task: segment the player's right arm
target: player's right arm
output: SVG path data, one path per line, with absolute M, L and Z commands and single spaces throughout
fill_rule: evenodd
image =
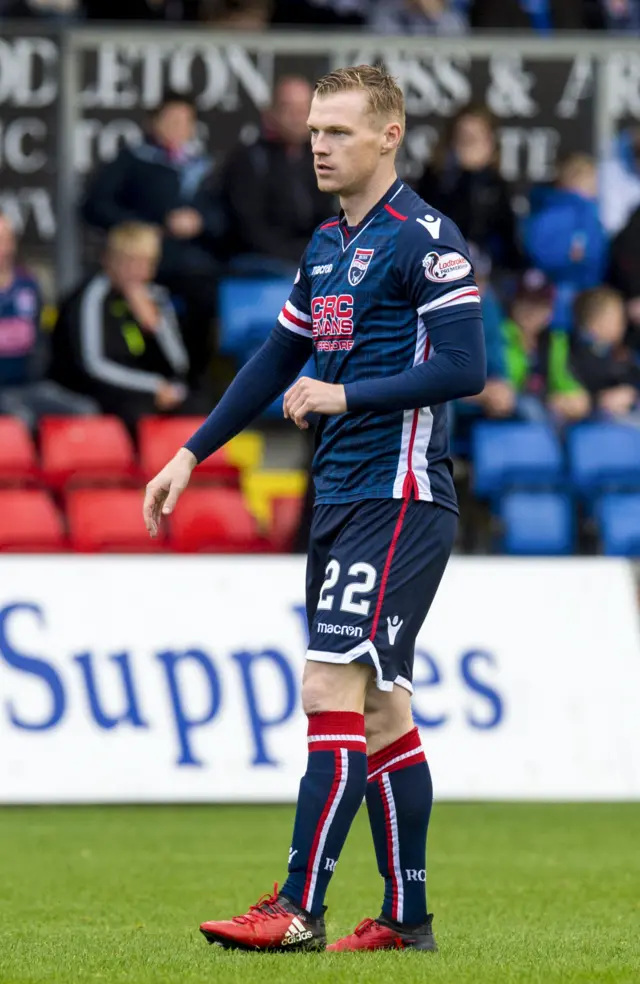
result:
M 157 535 L 162 516 L 169 515 L 174 509 L 178 499 L 188 484 L 193 470 L 197 465 L 244 429 L 287 389 L 296 378 L 312 352 L 312 321 L 310 311 L 310 288 L 304 256 L 289 299 L 286 303 L 270 336 L 258 351 L 239 372 L 220 401 L 202 425 L 151 482 L 147 486 L 143 509 L 145 526 L 152 537 Z

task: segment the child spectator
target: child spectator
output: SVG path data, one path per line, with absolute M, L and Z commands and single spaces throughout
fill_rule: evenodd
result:
M 608 247 L 607 236 L 599 218 L 597 169 L 595 162 L 588 154 L 574 154 L 561 165 L 555 186 L 534 188 L 531 198 L 531 213 L 524 225 L 525 248 L 532 265 L 543 272 L 556 288 L 556 300 L 553 318 L 554 327 L 571 330 L 573 301 L 579 292 L 598 285 L 603 280 L 608 260 Z
M 506 375 L 517 394 L 515 415 L 524 419 L 540 421 L 554 418 L 560 423 L 576 421 L 588 415 L 590 408 L 589 396 L 569 370 L 569 335 L 564 331 L 550 328 L 554 301 L 553 290 L 539 271 L 529 271 L 522 279 L 511 305 L 510 316 L 503 325 L 506 348 Z
M 119 415 L 134 433 L 139 418 L 149 413 L 198 414 L 206 412 L 202 396 L 188 388 L 189 360 L 167 290 L 153 282 L 161 248 L 160 232 L 154 227 L 139 223 L 126 223 L 112 229 L 108 236 L 102 271 L 83 284 L 62 306 L 53 337 L 55 377 L 75 390 L 95 397 L 104 412 Z
M 624 343 L 627 325 L 624 301 L 618 292 L 609 287 L 598 287 L 583 293 L 576 299 L 575 308 L 576 326 L 571 344 L 571 369 L 574 375 L 589 393 L 593 401 L 594 409 L 609 417 L 625 417 L 640 407 L 640 365 L 629 348 Z
M 466 33 L 468 29 L 468 12 L 469 0 L 374 0 L 369 26 L 378 33 L 393 34 L 429 34 L 443 36 L 451 36 Z

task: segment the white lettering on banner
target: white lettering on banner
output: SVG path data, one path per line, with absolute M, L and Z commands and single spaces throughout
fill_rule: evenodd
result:
M 305 561 L 301 558 L 164 558 L 165 577 L 157 579 L 159 559 L 140 557 L 0 557 L 0 802 L 295 801 L 306 758 L 305 719 L 299 704 L 299 686 L 307 640 L 303 598 Z M 636 700 L 640 689 L 640 644 L 631 567 L 616 560 L 517 561 L 452 559 L 416 648 L 413 710 L 418 727 L 428 733 L 429 755 L 440 798 L 483 799 L 640 798 L 640 721 Z
M 468 104 L 472 96 L 471 82 L 467 75 L 471 62 L 470 57 L 464 54 L 453 56 L 415 56 L 402 51 L 386 49 L 382 51 L 376 48 L 364 48 L 352 53 L 336 53 L 333 63 L 333 68 L 343 67 L 348 65 L 384 63 L 392 76 L 397 79 L 404 92 L 407 114 L 419 116 L 434 113 L 443 116 L 451 116 L 460 108 Z
M 56 221 L 49 189 L 45 188 L 22 188 L 17 191 L 0 191 L 0 211 L 4 212 L 10 219 L 18 234 L 22 234 L 30 220 L 33 220 L 39 239 L 49 241 L 54 238 L 56 229 Z
M 41 108 L 53 105 L 58 93 L 58 69 L 59 55 L 57 43 L 51 38 L 35 37 L 0 38 L 0 103 L 22 108 Z
M 576 57 L 562 95 L 556 107 L 556 115 L 562 119 L 575 119 L 578 111 L 580 100 L 591 95 L 593 87 L 594 67 L 592 55 L 581 55 Z
M 219 47 L 206 43 L 201 46 L 183 44 L 171 49 L 151 43 L 121 43 L 105 42 L 96 49 L 96 79 L 81 92 L 81 105 L 86 109 L 131 109 L 139 105 L 148 108 L 157 106 L 166 83 L 173 89 L 194 95 L 200 110 L 205 111 L 218 107 L 226 111 L 235 111 L 241 106 L 241 93 L 246 94 L 256 108 L 264 109 L 269 103 L 273 82 L 273 54 L 265 51 L 253 56 L 247 49 L 235 44 Z M 196 74 L 204 78 L 194 91 L 194 69 L 197 64 L 202 71 Z
M 505 56 L 496 56 L 489 61 L 489 69 L 491 80 L 486 96 L 488 107 L 497 117 L 509 117 L 514 116 L 527 118 L 537 114 L 539 107 L 530 94 L 536 83 L 536 75 L 523 69 L 522 56 L 516 54 Z
M 629 115 L 636 119 L 640 118 L 640 55 L 636 52 L 616 52 L 606 59 L 604 70 L 606 77 L 606 83 L 604 91 L 607 95 L 607 101 L 606 112 L 609 117 L 616 119 Z
M 4 124 L 0 120 L 0 167 L 6 166 L 15 172 L 21 174 L 31 174 L 43 169 L 47 162 L 47 154 L 37 145 L 45 143 L 48 133 L 46 124 L 42 119 L 34 118 L 21 118 Z
M 557 155 L 561 138 L 560 133 L 552 127 L 502 127 L 499 132 L 500 155 L 501 163 L 500 170 L 503 177 L 507 180 L 515 181 L 522 175 L 531 181 L 548 181 L 555 177 Z

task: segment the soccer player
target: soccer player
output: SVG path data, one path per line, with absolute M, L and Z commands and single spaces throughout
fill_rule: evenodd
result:
M 285 390 L 284 414 L 300 428 L 316 427 L 314 470 L 316 499 L 309 546 L 306 587 L 309 645 L 302 689 L 303 708 L 308 718 L 308 765 L 300 787 L 286 882 L 239 917 L 201 924 L 208 942 L 243 950 L 315 950 L 325 949 L 324 898 L 350 827 L 365 797 L 384 893 L 380 917 L 361 921 L 354 933 L 328 947 L 332 950 L 436 949 L 426 898 L 426 839 L 432 804 L 432 780 L 410 707 L 415 639 L 433 600 L 454 543 L 458 511 L 448 447 L 446 401 L 480 393 L 486 378 L 485 355 L 479 298 L 466 245 L 455 225 L 423 201 L 396 176 L 395 157 L 405 129 L 404 97 L 393 79 L 380 69 L 365 65 L 335 71 L 317 82 L 308 122 L 319 187 L 340 197 L 341 215 L 319 226 L 306 249 L 289 298 L 269 339 L 238 375 L 208 419 L 148 486 L 144 508 L 147 529 L 155 537 L 162 517 L 171 514 L 196 465 L 243 429 Z M 296 378 L 313 350 L 319 379 Z

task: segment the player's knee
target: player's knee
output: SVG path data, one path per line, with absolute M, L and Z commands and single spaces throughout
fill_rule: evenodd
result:
M 330 711 L 354 711 L 363 714 L 365 693 L 369 681 L 370 671 L 361 664 L 338 665 L 308 662 L 305 668 L 302 687 L 302 704 L 305 715 L 310 715 Z
M 368 695 L 365 707 L 365 731 L 367 742 L 367 752 L 371 755 L 390 744 L 412 729 L 414 725 L 411 710 L 409 693 L 396 687 L 392 693 L 384 693 L 376 690 Z

